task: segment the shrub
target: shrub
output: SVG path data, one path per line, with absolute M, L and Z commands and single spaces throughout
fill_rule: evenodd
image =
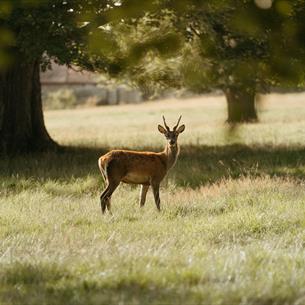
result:
M 77 104 L 77 100 L 75 95 L 73 91 L 70 89 L 64 88 L 66 89 L 61 89 L 54 91 L 47 92 L 46 96 L 43 103 L 45 109 L 61 109 L 74 108 Z

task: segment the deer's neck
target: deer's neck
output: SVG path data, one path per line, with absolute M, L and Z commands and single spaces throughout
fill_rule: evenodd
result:
M 167 168 L 168 170 L 175 165 L 176 162 L 180 151 L 178 144 L 173 145 L 175 146 L 169 146 L 171 145 L 167 144 L 164 151 L 165 155 L 167 159 Z

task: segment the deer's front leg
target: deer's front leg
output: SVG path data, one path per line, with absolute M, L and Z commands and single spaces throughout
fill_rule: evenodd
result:
M 151 184 L 154 196 L 155 203 L 158 210 L 159 212 L 160 210 L 160 198 L 159 191 L 160 183 L 153 183 Z
M 147 192 L 149 188 L 149 185 L 141 185 L 140 196 L 140 207 L 143 207 L 145 203 L 146 199 Z

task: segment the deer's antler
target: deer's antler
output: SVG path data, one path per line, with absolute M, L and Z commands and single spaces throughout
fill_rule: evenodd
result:
M 162 115 L 163 119 L 165 128 L 169 131 L 170 131 L 170 129 L 167 125 L 165 119 L 164 115 L 163 117 Z
M 177 123 L 173 129 L 175 131 L 179 125 L 180 121 L 182 117 L 182 115 L 180 115 L 180 116 Z

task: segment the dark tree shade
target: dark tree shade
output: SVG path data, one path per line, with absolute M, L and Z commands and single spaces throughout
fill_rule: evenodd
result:
M 92 0 L 88 1 L 80 0 L 16 0 L 12 1 L 2 0 L 0 4 L 0 138 L 0 152 L 13 153 L 24 151 L 40 150 L 56 146 L 47 132 L 44 124 L 41 101 L 41 93 L 39 76 L 40 67 L 47 68 L 50 64 L 51 59 L 61 64 L 76 64 L 86 69 L 110 72 L 118 72 L 122 67 L 122 56 L 114 38 L 109 30 L 109 26 L 121 21 L 125 18 L 137 17 L 154 8 L 151 1 L 124 0 L 120 2 L 108 0 Z
M 45 128 L 44 123 L 42 109 L 41 92 L 39 74 L 40 64 L 39 60 L 28 63 L 20 60 L 20 61 L 15 60 L 13 67 L 0 74 L 0 90 L 1 110 L 0 114 L 1 122 L 1 128 L 0 132 L 1 142 L 1 151 L 9 153 L 18 151 L 39 150 L 55 147 L 55 143 L 51 139 Z

